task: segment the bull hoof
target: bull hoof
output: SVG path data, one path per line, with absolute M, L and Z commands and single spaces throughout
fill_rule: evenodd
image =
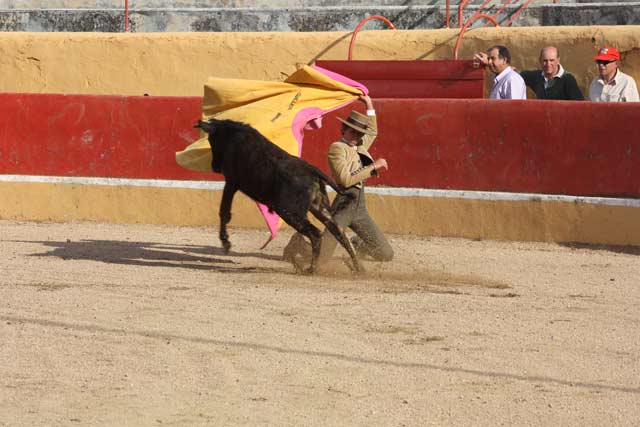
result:
M 304 270 L 303 265 L 303 261 L 302 256 L 299 255 L 295 255 L 290 257 L 285 257 L 284 260 L 290 262 L 293 266 L 297 274 L 298 273 L 302 273 Z
M 311 266 L 304 270 L 304 272 L 305 274 L 310 275 L 314 275 L 316 273 L 316 269 L 315 268 Z
M 222 242 L 223 250 L 225 255 L 228 255 L 230 251 L 231 245 L 232 244 L 228 241 L 224 241 L 226 242 Z
M 366 272 L 366 270 L 362 265 L 362 264 L 358 262 L 354 262 L 354 260 L 350 259 L 344 258 L 343 261 L 346 266 L 350 269 L 352 273 L 362 273 Z

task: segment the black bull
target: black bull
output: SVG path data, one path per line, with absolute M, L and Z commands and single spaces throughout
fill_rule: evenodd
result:
M 231 207 L 234 194 L 239 190 L 252 199 L 267 206 L 271 212 L 275 212 L 288 224 L 310 240 L 312 249 L 312 257 L 310 266 L 307 271 L 313 274 L 316 270 L 321 244 L 321 232 L 307 219 L 307 213 L 311 212 L 336 238 L 349 253 L 355 270 L 362 270 L 351 243 L 333 219 L 325 185 L 330 185 L 336 192 L 342 193 L 338 186 L 320 170 L 301 159 L 291 155 L 271 142 L 255 129 L 248 125 L 236 121 L 211 119 L 207 121 L 199 121 L 196 126 L 207 132 L 213 155 L 212 167 L 214 172 L 222 173 L 226 179 L 219 212 L 220 220 L 219 236 L 226 254 L 230 251 L 231 245 L 227 231 L 227 225 L 231 218 Z

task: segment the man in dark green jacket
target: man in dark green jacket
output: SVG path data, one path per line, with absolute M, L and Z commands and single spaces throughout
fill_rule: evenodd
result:
M 556 47 L 551 46 L 543 48 L 540 52 L 540 63 L 542 70 L 521 71 L 520 73 L 524 80 L 526 85 L 534 91 L 538 99 L 563 100 L 583 100 L 584 98 L 573 75 L 565 71 L 560 62 L 560 54 Z

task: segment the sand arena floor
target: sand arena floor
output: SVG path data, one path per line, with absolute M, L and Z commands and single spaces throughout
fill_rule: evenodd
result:
M 258 249 L 266 237 L 265 231 L 230 229 L 233 246 L 230 256 L 221 254 L 215 229 L 85 223 L 25 223 L 0 221 L 0 426 L 138 425 L 417 426 L 431 425 L 488 426 L 504 425 L 637 426 L 640 419 L 640 250 L 636 248 L 577 247 L 569 245 L 390 236 L 398 258 L 390 264 L 366 263 L 367 276 L 350 275 L 337 254 L 332 270 L 313 277 L 298 275 L 278 258 L 288 236 L 281 236 L 263 251 Z

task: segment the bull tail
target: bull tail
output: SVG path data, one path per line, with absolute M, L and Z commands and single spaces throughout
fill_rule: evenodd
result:
M 313 167 L 315 173 L 321 181 L 325 182 L 328 185 L 335 191 L 339 194 L 346 194 L 343 189 L 338 186 L 335 182 L 319 169 L 315 167 Z

